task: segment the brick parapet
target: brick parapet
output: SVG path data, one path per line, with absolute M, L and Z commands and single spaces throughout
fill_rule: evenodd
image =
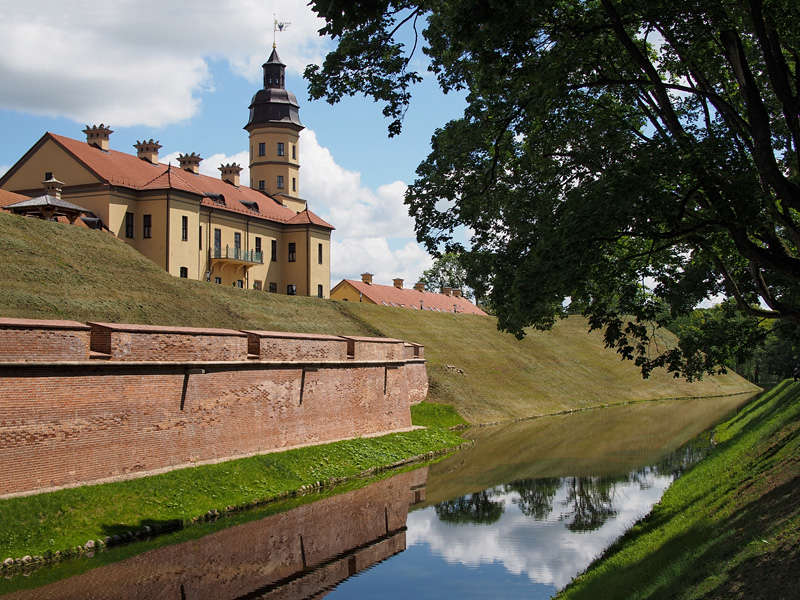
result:
M 8 469 L 0 483 L 0 497 L 102 481 L 131 478 L 178 468 L 301 446 L 410 429 L 410 405 L 424 398 L 427 388 L 424 359 L 405 358 L 403 341 L 358 340 L 364 344 L 401 350 L 399 358 L 392 352 L 360 352 L 360 358 L 346 358 L 347 340 L 333 336 L 256 332 L 260 343 L 301 344 L 281 347 L 280 360 L 252 360 L 247 358 L 248 333 L 240 332 L 167 331 L 163 328 L 127 331 L 98 324 L 97 331 L 104 335 L 132 334 L 151 338 L 131 341 L 138 350 L 119 360 L 112 343 L 110 360 L 88 359 L 88 327 L 60 330 L 61 334 L 84 333 L 86 354 L 79 360 L 28 361 L 23 353 L 12 354 L 16 359 L 0 358 L 0 449 Z M 182 341 L 184 335 L 201 344 L 202 352 L 191 352 L 187 341 L 183 353 L 154 348 L 163 335 Z M 238 342 L 240 360 L 174 360 L 182 356 L 224 355 L 230 339 Z M 133 360 L 149 347 L 157 358 L 169 357 L 173 360 Z M 222 346 L 207 352 L 208 339 L 221 340 Z
M 60 360 L 81 360 L 89 358 L 90 328 L 84 324 L 72 321 L 56 321 L 0 318 L 0 361 L 16 360 L 22 362 L 44 362 Z

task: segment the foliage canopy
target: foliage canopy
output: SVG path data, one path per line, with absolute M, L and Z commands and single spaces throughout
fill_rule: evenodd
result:
M 391 135 L 399 133 L 412 88 L 421 76 L 409 68 L 409 59 L 421 47 L 443 91 L 467 90 L 465 115 L 434 131 L 431 153 L 420 165 L 405 198 L 419 238 L 431 252 L 458 251 L 467 269 L 467 281 L 479 297 L 487 294 L 502 327 L 522 337 L 524 327 L 548 328 L 564 311 L 569 298 L 583 308 L 593 328 L 603 328 L 607 344 L 640 366 L 645 376 L 656 366 L 693 377 L 717 368 L 701 356 L 720 340 L 700 336 L 676 349 L 653 348 L 652 328 L 691 311 L 704 298 L 719 296 L 731 299 L 755 331 L 758 319 L 771 318 L 800 322 L 800 32 L 800 3 L 794 0 L 484 0 L 347 2 L 315 0 L 310 5 L 327 23 L 320 33 L 333 36 L 339 44 L 322 65 L 307 68 L 310 96 L 334 102 L 347 94 L 363 93 L 383 103 Z M 466 227 L 472 233 L 467 249 L 457 242 L 453 233 Z

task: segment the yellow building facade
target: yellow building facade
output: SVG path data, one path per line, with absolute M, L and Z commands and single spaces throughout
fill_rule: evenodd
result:
M 179 156 L 179 168 L 158 163 L 159 142 L 151 140 L 136 143 L 136 155 L 117 151 L 111 147 L 111 129 L 103 125 L 86 127 L 84 141 L 47 132 L 0 180 L 0 188 L 30 197 L 41 196 L 43 181 L 59 180 L 56 192 L 61 198 L 86 209 L 99 219 L 103 227 L 175 276 L 276 293 L 330 297 L 330 243 L 333 227 L 311 211 L 300 195 L 299 132 L 303 129 L 295 96 L 284 88 L 284 67 L 274 49 L 264 67 L 264 87 L 253 96 L 247 126 L 250 154 L 250 187 L 239 184 L 240 165 L 219 165 L 220 178 L 199 174 L 200 156 L 193 153 Z

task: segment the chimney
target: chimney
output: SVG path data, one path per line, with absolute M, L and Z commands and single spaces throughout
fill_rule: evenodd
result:
M 237 187 L 240 185 L 240 174 L 243 169 L 241 166 L 236 163 L 231 163 L 229 164 L 223 164 L 218 167 L 221 173 L 221 179 Z
M 114 132 L 102 123 L 99 125 L 87 126 L 83 131 L 87 137 L 87 143 L 105 151 L 109 151 L 109 140 L 110 134 Z
M 442 295 L 451 296 L 452 288 L 450 287 L 442 287 L 441 290 Z
M 398 289 L 403 289 L 403 283 L 405 281 L 401 278 L 394 278 L 393 281 L 394 287 Z
M 462 297 L 462 291 L 459 289 L 455 289 L 455 287 L 452 291 L 452 295 L 455 297 Z
M 44 191 L 46 195 L 61 199 L 63 183 L 51 176 L 51 177 L 43 182 Z
M 425 284 L 421 282 L 418 282 L 414 284 L 413 289 L 417 291 L 422 292 L 425 290 Z
M 138 141 L 133 146 L 137 151 L 138 158 L 149 162 L 153 164 L 158 164 L 158 153 L 161 146 L 158 140 L 154 141 L 152 138 L 149 140 Z
M 369 273 L 362 273 L 361 276 L 362 282 L 370 285 L 372 284 L 373 274 Z
M 190 154 L 180 154 L 178 157 L 178 161 L 181 169 L 197 174 L 199 174 L 199 165 L 203 158 L 193 152 Z

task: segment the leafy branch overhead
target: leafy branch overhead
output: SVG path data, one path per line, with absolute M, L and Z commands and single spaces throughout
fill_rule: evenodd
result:
M 384 104 L 390 135 L 398 134 L 418 73 L 409 70 L 409 59 L 421 47 L 443 90 L 467 89 L 465 115 L 434 131 L 431 153 L 420 165 L 405 198 L 420 240 L 433 252 L 457 250 L 467 271 L 467 284 L 491 302 L 503 328 L 522 336 L 526 327 L 549 328 L 570 302 L 582 308 L 593 328 L 603 328 L 607 344 L 638 363 L 645 375 L 658 366 L 692 377 L 717 369 L 721 328 L 672 350 L 655 345 L 652 324 L 666 325 L 708 297 L 728 297 L 738 310 L 721 312 L 737 322 L 725 344 L 738 347 L 755 336 L 741 334 L 742 318 L 753 333 L 762 318 L 800 323 L 800 4 L 793 0 L 707 0 L 591 0 L 396 2 L 318 2 L 311 5 L 328 23 L 322 31 L 339 42 L 322 67 L 307 69 L 311 96 L 336 102 L 346 94 L 363 93 Z M 453 234 L 466 228 L 471 234 L 468 248 L 461 248 Z

